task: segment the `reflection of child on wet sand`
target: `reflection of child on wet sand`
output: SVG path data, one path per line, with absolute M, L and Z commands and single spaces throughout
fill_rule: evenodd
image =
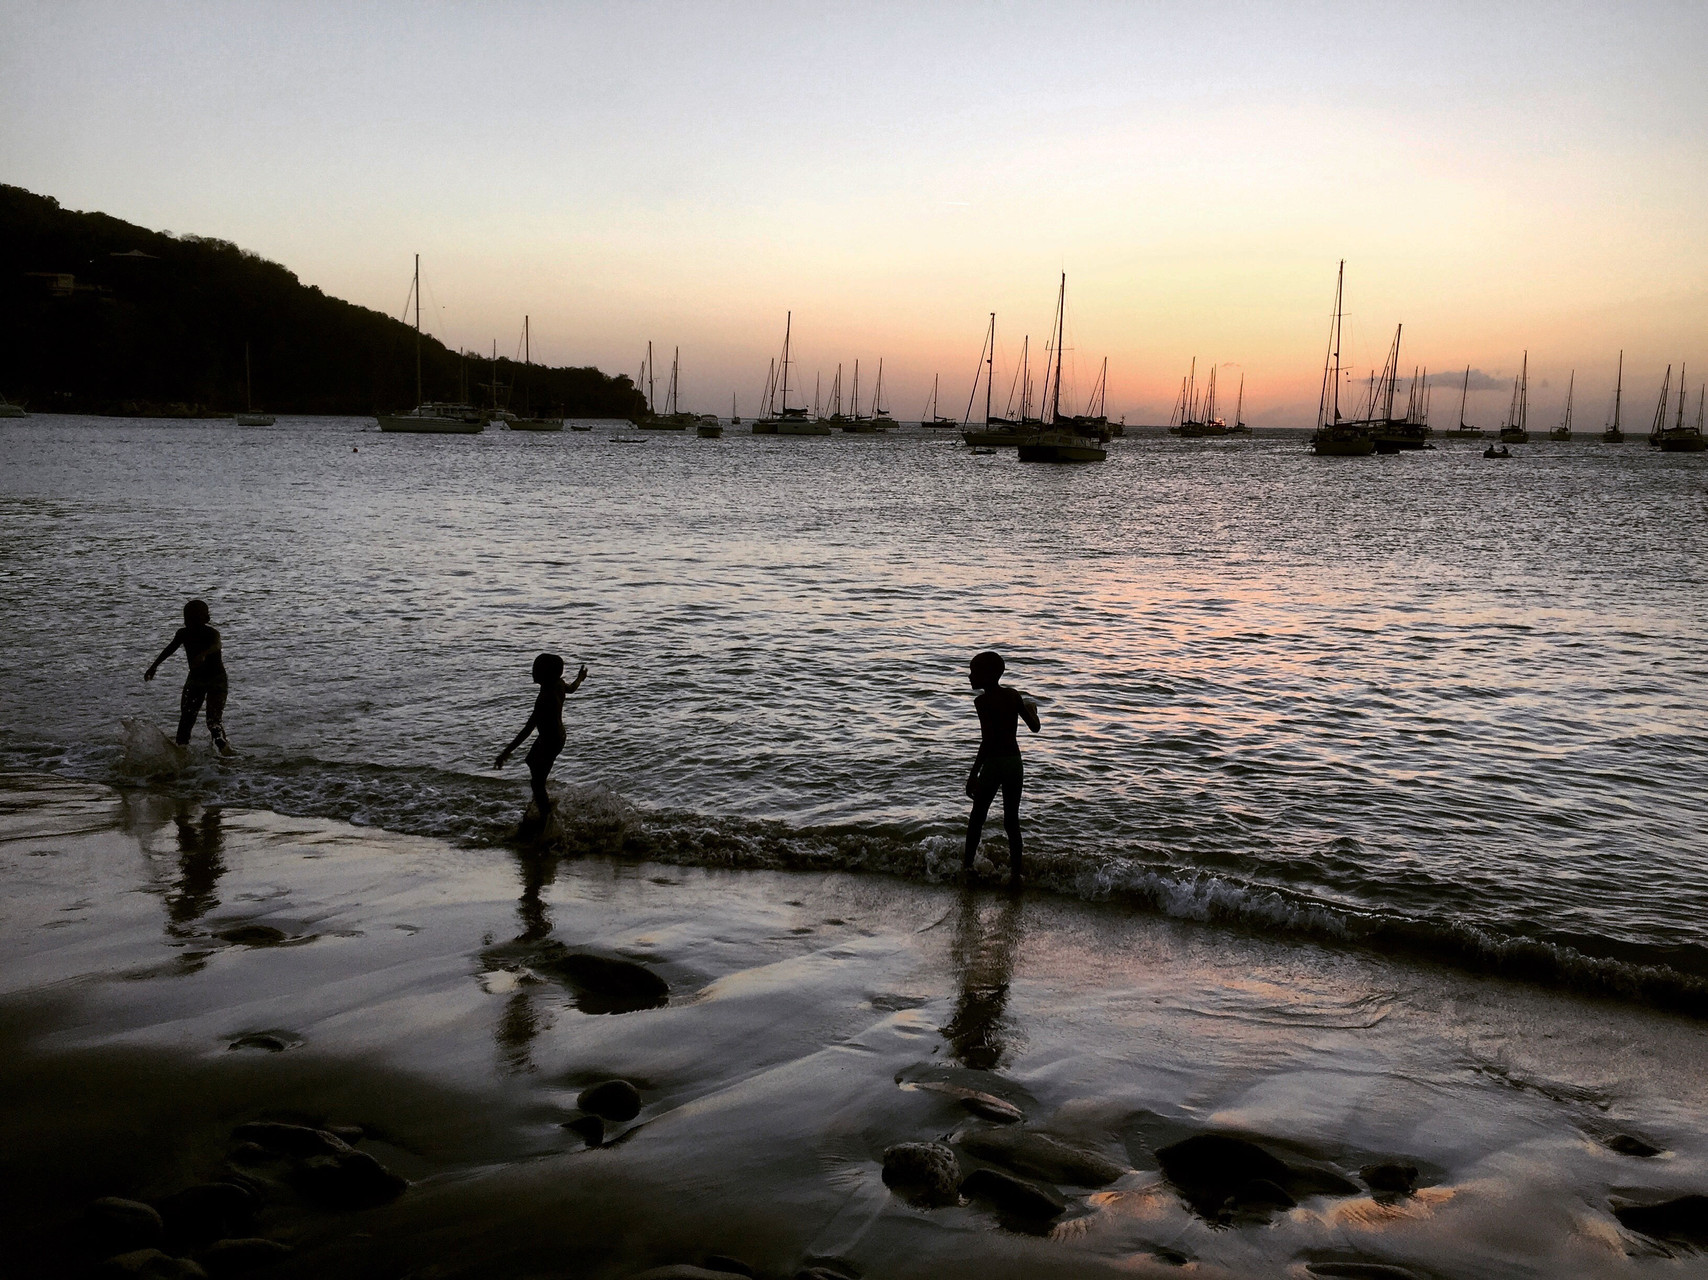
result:
M 562 678 L 565 663 L 557 654 L 543 653 L 537 656 L 532 667 L 532 679 L 541 686 L 532 713 L 523 728 L 497 758 L 495 768 L 503 768 L 514 751 L 530 734 L 537 731 L 537 736 L 525 759 L 530 771 L 532 791 L 539 822 L 543 826 L 551 812 L 552 804 L 546 789 L 547 777 L 567 738 L 562 717 L 565 698 L 579 688 L 588 673 L 583 664 L 573 682 L 566 684 Z
M 998 653 L 987 651 L 976 655 L 970 662 L 970 683 L 983 692 L 974 700 L 981 724 L 981 744 L 966 784 L 966 794 L 973 802 L 967 832 L 963 866 L 971 870 L 990 803 L 1000 788 L 1004 804 L 1004 823 L 1010 847 L 1010 883 L 1018 887 L 1023 876 L 1022 847 L 1019 807 L 1024 781 L 1024 770 L 1016 739 L 1017 722 L 1023 718 L 1033 734 L 1041 729 L 1036 705 L 1019 691 L 999 684 L 1006 665 Z
M 228 677 L 223 664 L 220 632 L 211 626 L 210 606 L 196 598 L 186 603 L 183 609 L 184 625 L 145 671 L 144 681 L 152 681 L 160 665 L 180 647 L 184 649 L 189 668 L 181 696 L 179 721 L 176 740 L 179 747 L 188 746 L 198 713 L 205 703 L 208 728 L 216 746 L 222 754 L 234 754 L 223 727 L 223 714 L 228 692 Z

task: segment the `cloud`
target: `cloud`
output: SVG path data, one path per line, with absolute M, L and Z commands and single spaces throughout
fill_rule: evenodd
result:
M 1469 372 L 1468 390 L 1483 391 L 1510 389 L 1511 379 L 1500 375 L 1498 371 L 1491 373 L 1473 367 Z M 1429 380 L 1431 386 L 1458 388 L 1467 384 L 1464 370 L 1454 372 L 1431 374 Z

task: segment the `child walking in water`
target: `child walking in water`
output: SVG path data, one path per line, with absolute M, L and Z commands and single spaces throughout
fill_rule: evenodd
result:
M 971 871 L 988 809 L 997 791 L 1002 791 L 1004 822 L 1010 849 L 1010 885 L 1017 888 L 1023 880 L 1023 853 L 1019 808 L 1025 773 L 1017 742 L 1017 722 L 1023 718 L 1034 735 L 1041 730 L 1036 704 L 1017 690 L 999 684 L 1006 665 L 1000 655 L 990 650 L 977 654 L 970 662 L 970 683 L 982 693 L 974 700 L 981 727 L 981 743 L 964 790 L 974 804 L 969 818 L 963 862 L 964 871 Z
M 160 665 L 181 646 L 184 650 L 189 669 L 182 692 L 176 741 L 181 748 L 189 744 L 196 719 L 205 702 L 208 728 L 218 751 L 226 756 L 234 753 L 223 728 L 223 711 L 228 697 L 228 677 L 223 664 L 220 632 L 210 625 L 210 607 L 201 599 L 192 599 L 183 606 L 184 624 L 143 674 L 145 681 L 152 681 Z
M 546 789 L 547 777 L 567 738 L 562 716 L 565 698 L 579 688 L 588 673 L 585 665 L 581 666 L 573 682 L 566 684 L 562 678 L 565 663 L 560 656 L 543 652 L 534 659 L 531 678 L 541 686 L 531 716 L 523 728 L 497 758 L 495 767 L 502 769 L 516 748 L 534 731 L 538 736 L 525 758 L 530 771 L 532 793 L 542 828 L 553 808 Z

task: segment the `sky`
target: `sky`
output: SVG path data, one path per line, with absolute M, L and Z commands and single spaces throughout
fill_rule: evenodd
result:
M 1708 3 L 970 4 L 168 3 L 0 0 L 0 180 L 153 228 L 231 239 L 334 295 L 401 317 L 416 252 L 422 256 L 426 327 L 451 346 L 515 354 L 529 314 L 534 359 L 635 373 L 650 339 L 662 373 L 680 347 L 684 408 L 752 413 L 791 312 L 795 379 L 807 388 L 860 360 L 864 396 L 882 357 L 887 401 L 899 418 L 918 417 L 939 374 L 941 412 L 962 414 L 991 311 L 998 313 L 997 401 L 1003 401 L 1023 336 L 1045 345 L 1061 272 L 1068 276 L 1064 398 L 1083 403 L 1107 357 L 1111 415 L 1163 422 L 1189 362 L 1220 365 L 1224 390 L 1245 378 L 1246 419 L 1260 425 L 1307 425 L 1315 418 L 1337 263 L 1346 259 L 1346 365 L 1378 366 L 1403 322 L 1402 367 L 1447 372 L 1433 412 L 1451 419 L 1465 366 L 1474 369 L 1469 418 L 1493 425 L 1528 350 L 1533 427 L 1551 425 L 1575 369 L 1577 422 L 1599 426 L 1623 349 L 1628 406 L 1652 399 L 1668 362 L 1708 367 Z

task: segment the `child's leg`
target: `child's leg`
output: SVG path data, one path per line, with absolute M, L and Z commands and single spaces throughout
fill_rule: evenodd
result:
M 223 715 L 228 693 L 228 686 L 223 682 L 210 687 L 207 692 L 206 717 L 209 731 L 217 748 L 223 753 L 229 753 L 231 749 L 223 727 Z
M 987 767 L 980 774 L 976 784 L 972 810 L 969 817 L 963 861 L 963 868 L 971 868 L 975 857 L 989 807 L 1000 784 L 995 770 Z
M 1001 786 L 1004 805 L 1004 824 L 1010 847 L 1010 867 L 1011 879 L 1019 880 L 1023 873 L 1023 849 L 1019 813 L 1020 800 L 1023 788 L 1023 775 L 1017 769 L 1013 775 L 1004 778 Z
M 530 771 L 531 788 L 535 804 L 542 822 L 550 812 L 553 807 L 546 788 L 547 779 L 552 764 L 552 760 L 541 760 L 531 756 L 527 761 Z
M 203 685 L 198 681 L 192 679 L 186 681 L 181 694 L 180 707 L 180 718 L 177 731 L 176 741 L 179 746 L 188 746 L 191 740 L 191 734 L 207 692 Z

